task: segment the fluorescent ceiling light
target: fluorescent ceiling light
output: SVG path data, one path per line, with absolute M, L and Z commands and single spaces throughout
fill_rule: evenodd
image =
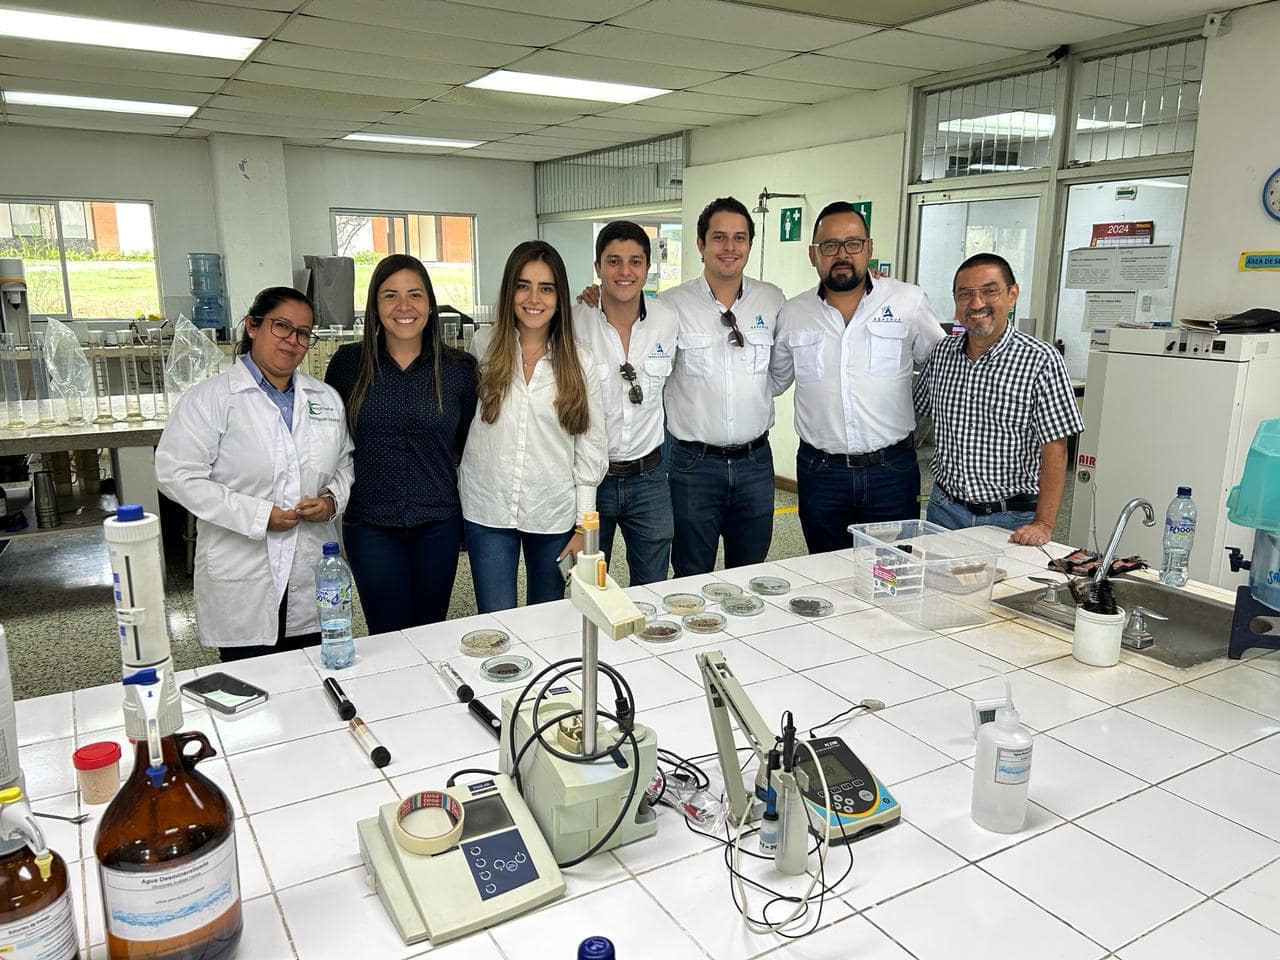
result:
M 483 141 L 392 135 L 361 133 L 352 133 L 343 137 L 342 140 L 405 145 L 443 147 L 466 149 L 481 145 Z
M 511 71 L 500 69 L 465 85 L 469 87 L 534 95 L 619 103 L 632 103 L 670 92 L 666 89 Z
M 0 35 L 40 40 L 244 61 L 262 41 L 253 38 L 119 21 L 0 8 Z
M 972 134 L 995 136 L 1049 137 L 1055 130 L 1055 117 L 1051 114 L 1019 111 L 993 115 L 945 121 L 938 125 L 939 131 L 947 133 Z M 1092 130 L 1133 128 L 1141 125 L 1122 121 L 1108 121 L 1077 118 L 1076 130 Z
M 139 114 L 187 118 L 193 115 L 199 107 L 189 105 L 64 95 L 22 91 L 6 91 L 0 94 L 8 105 L 27 105 L 134 114 Z

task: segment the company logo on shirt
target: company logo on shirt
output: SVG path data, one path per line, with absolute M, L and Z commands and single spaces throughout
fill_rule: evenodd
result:
M 876 323 L 899 323 L 902 321 L 895 316 L 890 307 L 886 305 L 877 313 L 872 315 L 871 322 Z
M 332 405 L 313 400 L 307 400 L 306 404 L 308 415 L 314 420 L 322 422 L 338 422 L 339 419 L 336 413 L 336 409 Z
M 670 354 L 661 342 L 657 342 L 648 356 L 655 359 L 665 359 L 669 358 Z
M 752 329 L 759 330 L 763 330 L 767 329 L 767 325 L 763 316 L 759 314 L 757 314 L 752 324 Z

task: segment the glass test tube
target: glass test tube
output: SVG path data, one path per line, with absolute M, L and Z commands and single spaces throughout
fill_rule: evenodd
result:
M 164 368 L 163 334 L 159 328 L 147 331 L 147 341 L 148 361 L 154 406 L 153 418 L 157 420 L 166 420 L 168 415 L 168 399 Z
M 50 393 L 49 377 L 42 344 L 38 339 L 31 342 L 26 348 L 29 359 L 32 388 L 32 395 L 35 401 L 38 426 L 56 425 Z
M 109 369 L 109 349 L 105 343 L 103 331 L 92 329 L 89 333 L 89 354 L 93 372 L 96 401 L 96 413 L 94 422 L 100 424 L 114 423 L 115 419 L 112 409 Z
M 133 332 L 124 330 L 117 332 L 119 356 L 121 367 L 126 413 L 125 420 L 133 423 L 144 420 L 141 410 L 139 374 Z
M 26 426 L 24 415 L 21 383 L 19 379 L 17 335 L 10 333 L 0 334 L 0 375 L 3 379 L 5 403 L 4 422 L 10 428 L 20 429 Z

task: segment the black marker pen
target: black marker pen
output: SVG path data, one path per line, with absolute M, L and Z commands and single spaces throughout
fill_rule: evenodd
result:
M 357 710 L 353 703 L 349 700 L 336 680 L 331 677 L 326 677 L 323 682 L 323 686 L 340 718 L 345 721 L 349 721 L 356 716 Z

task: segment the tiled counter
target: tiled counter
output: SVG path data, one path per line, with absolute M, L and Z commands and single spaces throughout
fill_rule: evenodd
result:
M 1201 960 L 1207 954 L 1242 960 L 1280 957 L 1280 653 L 1179 672 L 1131 652 L 1113 669 L 1088 668 L 1070 658 L 1069 637 L 994 607 L 990 622 L 944 635 L 917 629 L 848 595 L 851 560 L 837 552 L 628 591 L 639 600 L 718 579 L 741 583 L 762 572 L 789 578 L 796 592 L 832 599 L 832 615 L 811 621 L 791 614 L 779 596 L 757 618 L 730 618 L 725 632 L 653 647 L 631 639 L 601 646 L 601 658 L 619 667 L 637 695 L 639 721 L 656 731 L 660 745 L 688 757 L 715 749 L 694 653 L 720 648 L 769 723 L 788 707 L 805 729 L 867 696 L 885 701 L 887 709 L 834 727 L 900 799 L 905 822 L 853 845 L 853 870 L 827 898 L 815 933 L 796 941 L 747 933 L 732 905 L 722 850 L 662 808 L 657 837 L 605 853 L 565 872 L 569 892 L 555 904 L 439 949 L 401 944 L 361 868 L 353 824 L 396 796 L 442 784 L 453 769 L 496 764 L 496 740 L 442 688 L 429 662 L 447 658 L 496 712 L 500 693 L 458 649 L 463 632 L 500 624 L 538 666 L 579 651 L 580 618 L 565 601 L 360 640 L 358 663 L 339 675 L 345 690 L 394 757 L 389 768 L 375 770 L 335 715 L 321 690 L 318 656 L 291 652 L 232 666 L 230 671 L 271 691 L 268 705 L 230 722 L 185 703 L 186 727 L 205 731 L 221 756 L 200 766 L 225 788 L 236 810 L 245 928 L 237 956 L 254 960 L 390 960 L 432 953 L 446 960 L 569 958 L 588 934 L 608 935 L 624 958 L 740 960 L 747 957 L 954 960 L 1016 958 Z M 973 742 L 968 697 L 1000 689 L 989 667 L 1008 674 L 1023 720 L 1036 734 L 1027 827 L 1016 836 L 986 833 L 968 818 Z M 78 811 L 69 754 L 80 743 L 122 736 L 119 687 L 101 687 L 18 704 L 22 758 L 35 808 L 60 814 Z M 80 828 L 44 820 L 51 843 L 68 862 L 92 958 L 105 957 L 91 821 Z M 1002 563 L 1012 579 L 996 593 L 1029 588 L 1023 577 L 1044 567 L 1041 551 L 1010 546 Z M 790 893 L 808 885 L 760 867 L 755 875 Z M 827 860 L 829 881 L 845 872 L 849 848 L 836 847 Z M 992 530 L 982 536 L 998 544 L 1007 534 Z

